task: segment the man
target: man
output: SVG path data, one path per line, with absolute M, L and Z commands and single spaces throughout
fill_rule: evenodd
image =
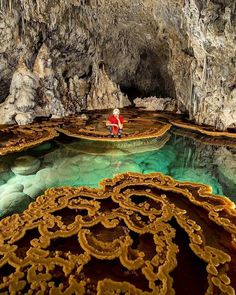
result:
M 113 115 L 110 115 L 106 123 L 106 125 L 108 128 L 110 133 L 109 137 L 114 137 L 116 135 L 120 138 L 121 138 L 123 129 L 124 118 L 121 115 L 120 117 L 120 113 L 119 109 L 114 109 L 113 111 Z

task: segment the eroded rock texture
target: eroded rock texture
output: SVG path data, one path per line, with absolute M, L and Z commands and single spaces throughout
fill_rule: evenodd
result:
M 106 108 L 111 101 L 120 106 L 121 93 L 116 94 L 119 88 L 131 98 L 157 96 L 177 99 L 179 110 L 188 112 L 190 118 L 201 124 L 209 124 L 223 130 L 236 124 L 235 55 L 235 0 L 220 1 L 212 0 L 207 1 L 197 0 L 160 1 L 142 0 L 135 1 L 121 0 L 104 1 L 100 0 L 57 0 L 51 1 L 47 0 L 37 1 L 30 0 L 20 1 L 1 1 L 0 37 L 0 96 L 2 101 L 10 94 L 11 98 L 10 83 L 21 55 L 26 62 L 25 76 L 36 75 L 39 86 L 35 82 L 33 88 L 22 84 L 16 94 L 24 92 L 24 110 L 16 104 L 17 96 L 13 102 L 14 106 L 8 104 L 14 114 L 7 122 L 16 121 L 21 124 L 35 116 L 42 115 L 63 116 L 80 111 L 87 107 L 87 97 L 92 94 L 97 82 L 98 70 L 104 68 L 110 80 L 119 85 L 113 93 L 100 93 L 102 98 L 92 105 L 100 108 L 102 102 Z M 42 46 L 48 50 L 45 61 L 41 56 Z M 35 59 L 41 71 L 36 70 Z
M 2 293 L 27 294 L 43 293 L 48 294 L 157 294 L 189 294 L 189 289 L 193 295 L 205 294 L 235 294 L 236 279 L 235 272 L 236 255 L 235 244 L 236 229 L 234 204 L 226 198 L 210 195 L 210 187 L 203 185 L 177 182 L 158 173 L 143 175 L 136 173 L 127 173 L 103 181 L 100 189 L 64 187 L 49 190 L 20 215 L 16 214 L 6 218 L 0 222 L 1 241 L 0 246 L 0 289 Z

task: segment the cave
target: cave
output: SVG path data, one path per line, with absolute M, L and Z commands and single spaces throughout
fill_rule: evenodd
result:
M 235 103 L 236 95 L 234 75 L 235 69 L 235 43 L 234 38 L 235 22 L 235 5 L 233 0 L 223 1 L 209 1 L 191 0 L 183 2 L 170 0 L 163 2 L 151 3 L 147 0 L 135 2 L 112 0 L 105 4 L 103 0 L 79 1 L 81 0 L 69 1 L 55 0 L 52 6 L 49 0 L 37 1 L 29 0 L 19 3 L 14 0 L 0 3 L 2 12 L 0 19 L 1 25 L 0 90 L 0 112 L 5 114 L 1 119 L 2 123 L 16 123 L 21 124 L 22 120 L 15 121 L 15 114 L 21 113 L 25 122 L 30 122 L 41 113 L 45 116 L 62 116 L 79 113 L 85 109 L 102 108 L 101 103 L 95 102 L 95 89 L 101 87 L 101 83 L 109 84 L 111 80 L 118 92 L 126 94 L 134 107 L 135 97 L 145 98 L 152 97 L 161 98 L 171 98 L 177 106 L 178 112 L 186 113 L 196 124 L 213 126 L 220 130 L 225 130 L 236 123 L 236 112 L 231 108 Z M 104 90 L 99 101 L 103 101 L 108 87 L 103 86 Z M 39 101 L 49 110 L 36 108 Z M 114 101 L 123 95 L 114 95 Z M 104 107 L 109 109 L 109 105 L 105 102 Z M 103 73 L 100 67 L 103 63 Z M 106 79 L 101 78 L 106 73 Z M 34 81 L 32 86 L 29 80 Z
M 0 293 L 31 294 L 113 294 L 218 294 L 233 295 L 236 290 L 236 209 L 236 82 L 235 77 L 236 55 L 236 7 L 235 0 L 50 0 L 0 0 L 0 262 Z

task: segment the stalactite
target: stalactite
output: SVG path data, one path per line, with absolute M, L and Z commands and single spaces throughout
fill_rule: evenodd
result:
M 36 7 L 38 15 L 40 14 L 40 4 L 39 0 L 36 0 Z
M 195 98 L 193 102 L 193 114 L 195 117 L 195 115 L 197 111 L 197 103 L 196 94 L 195 97 L 193 98 Z
M 191 101 L 190 116 L 190 120 L 192 120 L 194 116 L 194 104 L 196 97 L 195 87 L 193 84 L 193 91 Z
M 189 29 L 188 42 L 188 48 L 192 47 L 191 46 L 191 29 Z
M 8 0 L 9 2 L 9 10 L 11 14 L 12 12 L 12 0 Z
M 21 41 L 22 40 L 25 34 L 25 24 L 24 13 L 22 10 L 21 15 L 21 24 L 22 30 L 21 31 L 22 35 L 21 33 L 22 36 L 19 37 L 21 37 Z
M 206 76 L 207 70 L 207 57 L 206 53 L 204 59 L 203 64 L 203 68 L 201 81 L 201 85 L 202 87 L 205 83 L 206 85 L 206 80 L 207 74 Z
M 191 120 L 192 118 L 192 110 L 191 112 L 193 97 L 194 87 L 193 80 L 192 71 L 190 74 L 190 91 L 188 104 L 189 116 Z
M 181 11 L 181 15 L 180 18 L 181 16 L 180 21 L 180 27 L 182 31 L 183 27 L 183 13 Z

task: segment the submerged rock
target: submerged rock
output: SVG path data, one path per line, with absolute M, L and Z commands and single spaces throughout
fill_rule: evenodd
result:
M 170 172 L 170 175 L 176 179 L 182 181 L 193 182 L 206 184 L 212 187 L 213 191 L 213 193 L 221 195 L 223 195 L 223 191 L 221 186 L 217 180 L 216 178 L 215 178 L 211 175 L 209 173 L 206 169 L 196 168 L 191 168 L 179 167 L 177 168 L 172 168 Z
M 0 195 L 0 217 L 3 217 L 10 214 L 14 213 L 21 212 L 28 207 L 29 203 L 33 200 L 30 197 L 23 192 L 24 186 L 20 184 L 8 184 L 0 187 L 1 192 Z
M 35 182 L 30 186 L 28 186 L 28 187 L 24 189 L 24 193 L 28 195 L 30 198 L 35 199 L 40 195 L 42 195 L 44 191 L 43 186 L 37 185 L 37 182 L 35 184 Z M 37 181 L 37 177 L 36 180 Z
M 46 142 L 44 143 L 43 143 L 31 149 L 33 151 L 39 153 L 49 151 L 52 147 L 53 146 L 52 142 Z
M 142 170 L 140 166 L 134 161 L 130 159 L 123 159 L 123 161 L 116 161 L 112 164 L 113 170 L 113 175 L 115 175 L 121 173 L 128 172 L 126 171 L 133 172 L 142 172 Z
M 30 156 L 21 156 L 15 160 L 13 166 L 12 164 L 11 169 L 17 176 L 17 174 L 22 175 L 28 175 L 33 174 L 38 171 L 41 163 L 40 160 L 34 157 Z
M 142 168 L 143 173 L 145 173 L 160 172 L 164 174 L 169 174 L 169 166 L 175 161 L 176 155 L 176 151 L 170 146 L 164 146 L 166 147 L 158 151 L 156 151 L 152 153 L 140 163 L 140 167 Z

